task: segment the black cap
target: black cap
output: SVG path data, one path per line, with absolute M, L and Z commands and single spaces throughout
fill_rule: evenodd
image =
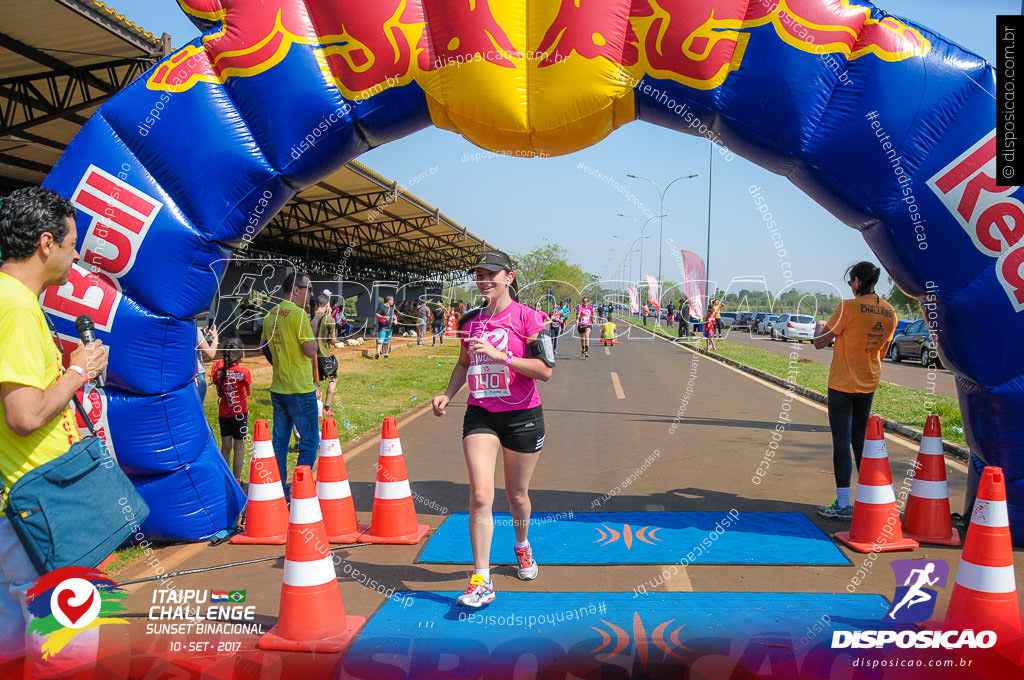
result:
M 502 270 L 512 271 L 513 267 L 511 259 L 506 253 L 499 251 L 485 251 L 478 256 L 475 264 L 470 270 L 471 275 L 475 269 L 480 268 L 495 272 Z

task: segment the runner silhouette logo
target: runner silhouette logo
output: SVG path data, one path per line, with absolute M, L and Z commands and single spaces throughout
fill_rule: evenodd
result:
M 949 566 L 944 560 L 934 560 L 911 559 L 907 560 L 896 560 L 891 563 L 897 584 L 902 583 L 896 587 L 892 606 L 886 618 L 903 623 L 916 623 L 925 621 L 933 614 L 937 598 L 937 591 L 932 587 L 945 588 L 947 583 Z

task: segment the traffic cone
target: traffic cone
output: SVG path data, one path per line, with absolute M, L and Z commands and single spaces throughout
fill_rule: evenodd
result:
M 922 543 L 956 546 L 962 545 L 959 533 L 952 525 L 939 417 L 932 413 L 927 419 L 916 463 L 916 469 L 902 523 L 903 535 Z
M 424 524 L 418 524 L 395 418 L 387 417 L 383 422 L 376 484 L 370 531 L 359 535 L 359 542 L 406 544 L 415 544 L 423 537 L 429 527 Z
M 862 553 L 915 549 L 920 546 L 917 541 L 903 537 L 892 481 L 891 472 L 881 419 L 873 415 L 868 422 L 850 531 L 835 533 L 835 538 L 852 549 Z
M 278 623 L 258 640 L 257 647 L 266 650 L 303 651 L 335 653 L 345 649 L 365 623 L 365 618 L 346 614 L 313 481 L 313 473 L 309 466 L 299 466 L 294 470 L 292 494 Z
M 945 630 L 991 630 L 996 632 L 1000 643 L 1009 643 L 1022 635 L 1021 619 L 1018 604 L 1003 471 L 1000 467 L 986 466 L 983 471 L 954 586 L 944 622 Z
M 317 468 L 316 492 L 319 499 L 328 541 L 334 543 L 353 543 L 366 528 L 358 525 L 346 468 L 334 418 L 324 417 L 322 428 Z
M 232 544 L 257 544 L 280 545 L 286 543 L 288 523 L 288 509 L 284 497 L 284 492 L 273 449 L 267 420 L 260 419 L 255 422 L 248 490 L 248 499 L 245 511 L 244 529 L 230 538 Z
M 457 335 L 457 330 L 456 317 L 454 308 L 452 308 L 450 312 L 449 318 L 445 335 L 448 337 L 453 337 Z

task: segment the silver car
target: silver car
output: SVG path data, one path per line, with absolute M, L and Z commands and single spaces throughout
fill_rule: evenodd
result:
M 805 340 L 809 342 L 813 341 L 815 326 L 813 316 L 786 313 L 781 315 L 771 328 L 771 336 L 773 340 L 794 340 L 798 342 Z

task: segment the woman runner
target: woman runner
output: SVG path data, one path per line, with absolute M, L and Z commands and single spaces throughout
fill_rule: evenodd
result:
M 584 297 L 581 305 L 576 308 L 577 324 L 577 329 L 580 334 L 582 355 L 585 358 L 589 357 L 589 338 L 593 322 L 595 312 L 594 308 L 590 306 L 588 298 Z
M 434 397 L 432 404 L 435 416 L 444 416 L 450 401 L 468 379 L 470 394 L 463 424 L 463 451 L 469 474 L 470 494 L 469 528 L 474 559 L 474 573 L 466 590 L 457 600 L 458 606 L 479 607 L 493 601 L 496 593 L 490 576 L 489 560 L 493 529 L 492 505 L 495 493 L 494 474 L 498 449 L 502 450 L 506 491 L 516 535 L 515 553 L 518 565 L 518 578 L 525 580 L 535 579 L 539 570 L 527 538 L 531 509 L 528 493 L 530 480 L 545 439 L 544 421 L 536 380 L 548 381 L 552 375 L 553 357 L 527 358 L 545 325 L 539 314 L 517 301 L 518 293 L 510 258 L 501 251 L 488 251 L 479 256 L 474 269 L 478 290 L 485 299 L 484 307 L 467 313 L 460 321 L 461 353 L 445 393 Z

